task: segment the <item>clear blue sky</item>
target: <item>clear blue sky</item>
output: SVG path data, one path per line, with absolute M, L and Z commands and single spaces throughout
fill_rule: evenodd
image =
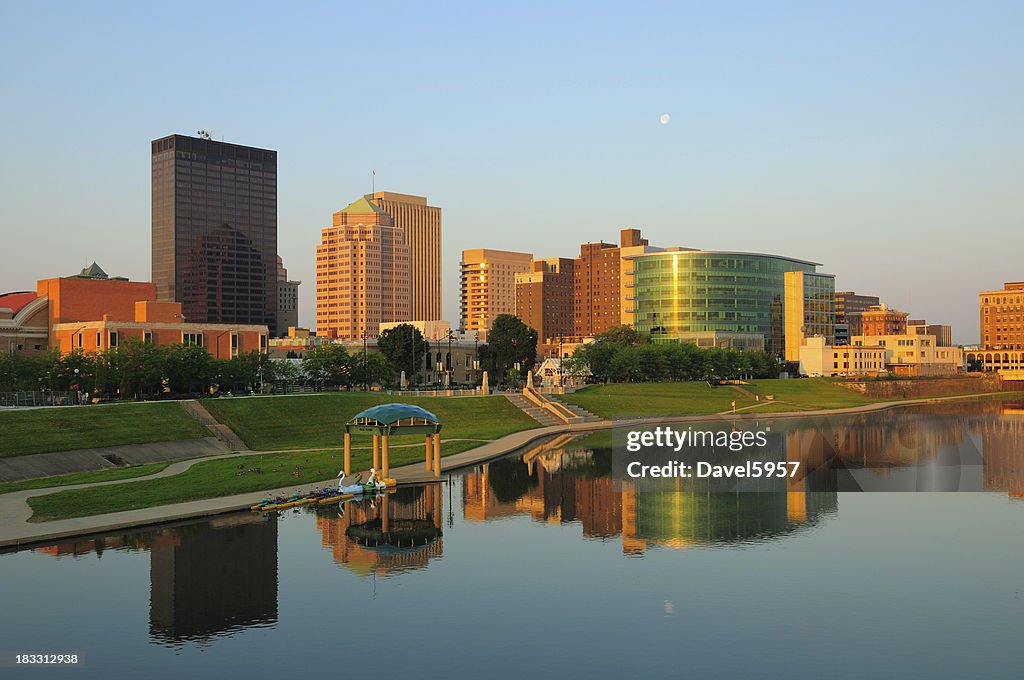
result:
M 580 241 L 614 240 L 622 226 L 640 226 L 654 244 L 771 252 L 820 261 L 841 288 L 876 294 L 915 317 L 953 324 L 957 341 L 977 341 L 977 291 L 1024 278 L 1021 175 L 1024 156 L 1024 2 L 751 3 L 503 3 L 500 8 L 450 3 L 266 4 L 34 3 L 5 1 L 0 6 L 3 151 L 0 155 L 0 224 L 4 254 L 0 290 L 33 288 L 36 278 L 70 274 L 95 259 L 112 274 L 149 279 L 150 139 L 210 128 L 217 138 L 279 150 L 279 249 L 293 278 L 301 278 L 302 321 L 313 323 L 314 247 L 331 214 L 370 189 L 370 170 L 377 170 L 377 188 L 424 195 L 444 209 L 445 317 L 458 319 L 458 255 L 464 247 L 519 249 L 545 257 L 575 255 Z

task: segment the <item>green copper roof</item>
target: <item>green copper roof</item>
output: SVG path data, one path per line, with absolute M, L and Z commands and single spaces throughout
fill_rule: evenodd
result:
M 364 196 L 345 207 L 341 212 L 353 214 L 384 213 L 384 212 L 380 207 Z
M 430 412 L 416 405 L 397 403 L 388 403 L 372 407 L 365 410 L 353 417 L 350 423 L 363 419 L 370 419 L 384 425 L 388 425 L 404 419 L 424 419 L 433 423 L 439 422 L 436 416 Z

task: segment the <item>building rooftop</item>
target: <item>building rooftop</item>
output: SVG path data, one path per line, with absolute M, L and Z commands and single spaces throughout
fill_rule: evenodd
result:
M 351 203 L 339 212 L 351 214 L 369 214 L 382 213 L 385 211 L 365 196 Z
M 677 255 L 700 256 L 707 255 L 718 256 L 716 255 L 751 257 L 764 257 L 794 262 L 800 264 L 813 266 L 815 267 L 822 266 L 822 263 L 804 260 L 792 257 L 765 253 L 760 253 L 736 251 L 714 251 L 698 250 L 686 248 L 680 248 L 676 249 L 667 249 L 663 251 L 657 252 L 640 253 L 627 256 L 623 259 L 634 259 L 648 257 L 662 257 L 672 255 Z
M 2 294 L 0 294 L 0 308 L 5 309 L 10 309 L 12 313 L 16 314 L 27 305 L 38 298 L 35 292 L 18 291 Z

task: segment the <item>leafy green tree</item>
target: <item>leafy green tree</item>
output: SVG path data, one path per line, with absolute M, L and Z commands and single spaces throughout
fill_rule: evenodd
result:
M 430 349 L 429 344 L 418 329 L 409 324 L 400 324 L 381 333 L 377 340 L 378 349 L 388 361 L 396 374 L 405 371 L 408 380 L 413 381 L 421 366 L 425 365 L 425 358 Z
M 351 356 L 352 384 L 356 386 L 388 385 L 393 382 L 395 371 L 389 360 L 380 352 L 367 352 L 365 355 L 361 353 Z
M 117 355 L 120 368 L 120 376 L 119 391 L 122 398 L 137 398 L 145 394 L 158 394 L 163 392 L 163 382 L 165 366 L 167 362 L 167 348 L 144 342 L 137 338 L 126 338 L 118 348 L 109 351 Z
M 536 359 L 538 333 L 513 315 L 503 314 L 497 316 L 487 336 L 486 352 L 481 348 L 482 365 L 489 371 L 489 375 L 506 377 L 510 369 L 514 369 L 515 364 L 519 363 L 518 374 L 525 377 L 527 371 L 532 370 Z
M 339 344 L 321 344 L 306 352 L 302 362 L 302 368 L 303 372 L 311 382 L 319 386 L 339 386 L 351 384 L 350 360 L 348 354 L 343 345 Z
M 204 392 L 208 390 L 215 377 L 215 361 L 203 346 L 175 344 L 166 347 L 165 374 L 170 392 L 175 393 L 188 393 L 193 391 Z
M 617 344 L 632 346 L 637 346 L 645 344 L 649 344 L 651 341 L 649 334 L 639 332 L 628 325 L 622 325 L 611 328 L 603 333 L 596 336 L 596 338 L 603 342 Z

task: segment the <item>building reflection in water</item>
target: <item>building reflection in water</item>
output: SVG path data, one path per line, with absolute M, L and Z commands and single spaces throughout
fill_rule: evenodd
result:
M 430 484 L 425 486 L 403 487 L 374 499 L 358 500 L 324 508 L 316 508 L 316 526 L 321 533 L 323 546 L 331 551 L 335 562 L 363 576 L 373 573 L 385 576 L 410 570 L 425 568 L 431 559 L 440 557 L 443 552 L 442 528 L 443 508 L 441 484 Z
M 278 593 L 277 518 L 269 515 L 237 514 L 211 520 L 153 530 L 143 530 L 85 540 L 64 542 L 36 550 L 56 556 L 96 554 L 98 558 L 107 550 L 150 551 L 150 605 L 149 626 L 151 638 L 164 643 L 179 644 L 188 640 L 203 640 L 253 626 L 264 626 L 276 623 L 278 615 Z
M 519 458 L 507 458 L 484 465 L 463 477 L 463 509 L 466 520 L 483 521 L 524 514 L 539 522 L 579 522 L 584 536 L 604 540 L 620 536 L 625 555 L 641 554 L 649 546 L 680 548 L 695 545 L 726 544 L 765 539 L 817 522 L 821 516 L 837 510 L 836 491 L 807 493 L 801 490 L 772 493 L 700 493 L 677 490 L 638 492 L 633 484 L 616 482 L 611 475 L 611 449 L 565 449 L 565 440 L 555 440 L 535 447 Z
M 789 461 L 802 461 L 799 477 L 787 481 L 785 490 L 753 493 L 707 492 L 675 483 L 675 487 L 641 491 L 629 482 L 616 483 L 612 477 L 610 448 L 574 448 L 568 435 L 535 446 L 522 456 L 487 463 L 462 476 L 464 516 L 469 521 L 487 521 L 526 515 L 539 522 L 580 523 L 584 537 L 603 539 L 619 536 L 625 554 L 640 554 L 650 546 L 683 548 L 694 545 L 734 544 L 769 539 L 814 525 L 838 510 L 837 470 L 860 470 L 884 480 L 895 471 L 933 463 L 962 465 L 966 475 L 976 468 L 980 489 L 1008 492 L 1013 498 L 1024 498 L 1024 405 L 996 402 L 951 404 L 810 421 L 774 421 L 771 445 Z

